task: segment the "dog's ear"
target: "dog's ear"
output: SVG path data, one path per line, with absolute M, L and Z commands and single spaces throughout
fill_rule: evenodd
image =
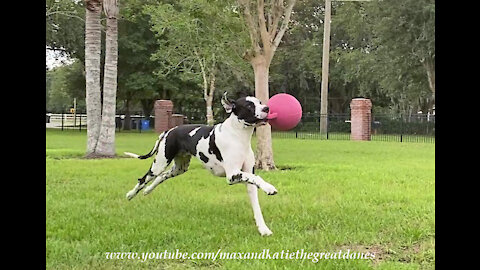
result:
M 222 97 L 221 102 L 223 106 L 227 113 L 231 113 L 232 111 L 235 107 L 235 101 L 227 97 L 227 92 L 224 92 L 223 96 Z

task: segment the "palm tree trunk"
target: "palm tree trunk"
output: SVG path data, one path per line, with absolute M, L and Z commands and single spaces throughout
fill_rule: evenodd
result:
M 86 156 L 88 156 L 94 152 L 97 144 L 101 121 L 101 102 L 100 79 L 101 32 L 101 25 L 100 20 L 101 16 L 102 2 L 98 0 L 86 0 L 85 43 L 85 65 L 86 87 L 86 95 L 87 127 L 87 145 Z
M 103 105 L 101 126 L 98 143 L 97 142 L 96 154 L 100 156 L 115 156 L 115 122 L 116 102 L 117 80 L 118 45 L 118 23 L 117 19 L 118 11 L 118 5 L 116 0 L 104 0 L 104 8 L 107 19 L 106 44 L 103 93 Z

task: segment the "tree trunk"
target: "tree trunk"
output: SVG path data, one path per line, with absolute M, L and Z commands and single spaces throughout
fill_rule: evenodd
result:
M 87 145 L 86 156 L 88 156 L 92 153 L 94 153 L 97 144 L 101 121 L 101 102 L 100 79 L 101 37 L 101 25 L 100 21 L 102 4 L 101 1 L 87 1 L 86 4 L 85 40 L 85 66 L 86 88 L 86 101 L 87 123 Z
M 271 170 L 276 169 L 273 158 L 272 142 L 271 137 L 271 126 L 267 123 L 266 125 L 260 126 L 256 128 L 257 146 L 256 158 L 255 165 L 256 168 L 266 170 Z M 270 61 L 266 60 L 264 56 L 257 56 L 251 60 L 252 65 L 254 70 L 255 82 L 255 96 L 264 104 L 266 104 L 269 98 L 269 88 L 268 84 L 269 72 L 269 65 Z
M 215 124 L 215 120 L 214 120 L 212 107 L 213 101 L 213 97 L 209 96 L 208 95 L 206 102 L 206 111 L 207 125 L 212 126 Z
M 208 71 L 210 79 L 210 92 L 209 89 L 207 75 L 206 61 L 203 57 L 202 59 L 196 50 L 194 52 L 197 58 L 200 68 L 203 80 L 203 88 L 204 94 L 203 92 L 204 99 L 206 103 L 206 113 L 207 125 L 214 126 L 213 108 L 212 110 L 213 98 L 213 94 L 215 87 L 215 71 L 216 67 L 215 58 L 215 54 L 213 54 L 213 61 L 212 70 Z
M 142 99 L 140 102 L 144 116 L 146 117 L 144 118 L 150 119 L 150 115 L 152 112 L 154 105 L 155 101 L 151 99 Z
M 210 76 L 210 88 L 208 94 L 208 95 L 206 98 L 206 113 L 207 123 L 209 126 L 213 126 L 215 123 L 212 106 L 213 104 L 213 97 L 215 89 L 215 75 L 214 70 Z
M 435 66 L 432 60 L 426 59 L 423 63 L 426 70 L 429 87 L 433 94 L 435 94 Z
M 100 156 L 112 157 L 115 156 L 115 122 L 116 102 L 117 80 L 118 45 L 118 20 L 117 22 L 118 9 L 117 0 L 105 0 L 105 12 L 107 16 L 107 21 L 105 61 L 104 75 L 103 98 L 102 123 L 96 150 L 96 154 Z

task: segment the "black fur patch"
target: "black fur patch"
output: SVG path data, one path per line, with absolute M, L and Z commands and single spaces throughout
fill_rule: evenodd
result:
M 210 154 L 214 154 L 219 161 L 223 161 L 222 155 L 221 155 L 220 151 L 215 143 L 215 132 L 214 130 L 210 136 L 209 144 L 209 148 L 208 151 Z
M 199 152 L 200 159 L 205 163 L 207 163 L 209 160 L 210 159 L 201 152 Z
M 232 176 L 230 180 L 230 184 L 232 184 L 238 182 L 242 179 L 242 175 L 240 172 L 239 174 L 233 175 Z
M 150 168 L 149 170 L 143 177 L 138 179 L 138 181 L 140 185 L 144 183 L 147 176 L 153 176 L 153 173 Z
M 181 152 L 188 153 L 192 155 L 196 156 L 196 148 L 198 141 L 202 138 L 206 139 L 213 128 L 213 126 L 200 125 L 196 124 L 185 125 L 179 126 L 169 132 L 165 139 L 165 156 L 169 164 L 177 154 Z M 194 136 L 190 136 L 190 132 L 197 128 L 200 128 L 195 134 Z

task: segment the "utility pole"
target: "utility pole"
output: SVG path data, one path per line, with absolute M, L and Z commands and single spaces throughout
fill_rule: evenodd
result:
M 327 134 L 328 122 L 328 86 L 329 64 L 330 36 L 331 12 L 331 0 L 325 0 L 325 6 L 324 29 L 323 47 L 322 62 L 322 71 L 321 92 L 320 125 L 320 134 Z M 346 2 L 367 2 L 373 0 L 335 0 L 333 1 Z
M 323 134 L 327 133 L 328 106 L 328 84 L 329 62 L 330 34 L 331 10 L 331 0 L 325 0 L 325 6 L 324 29 L 323 47 L 322 64 L 322 71 L 321 94 L 320 122 L 320 133 Z

